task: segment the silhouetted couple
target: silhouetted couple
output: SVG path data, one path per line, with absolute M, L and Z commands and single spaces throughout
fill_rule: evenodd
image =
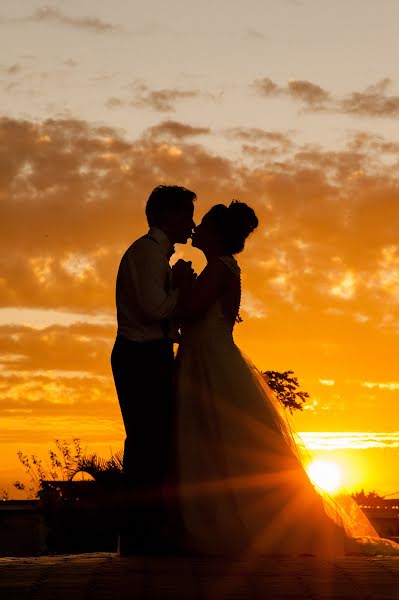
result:
M 150 195 L 145 209 L 150 230 L 130 246 L 122 258 L 118 273 L 116 289 L 118 332 L 111 359 L 115 383 L 126 432 L 123 467 L 128 508 L 123 515 L 120 534 L 120 554 L 174 551 L 210 554 L 307 553 L 321 555 L 340 555 L 347 551 L 399 553 L 399 545 L 381 539 L 355 504 L 350 502 L 350 517 L 343 507 L 314 487 L 307 476 L 299 450 L 286 421 L 283 409 L 260 372 L 244 357 L 233 341 L 233 327 L 239 319 L 241 292 L 240 269 L 234 256 L 243 250 L 246 238 L 259 224 L 253 209 L 241 202 L 234 201 L 228 206 L 217 204 L 207 212 L 197 227 L 193 221 L 195 193 L 180 186 L 158 186 Z M 185 244 L 191 236 L 193 245 L 205 254 L 207 265 L 197 278 L 190 263 L 180 260 L 171 268 L 169 264 L 176 243 Z M 173 342 L 180 344 L 174 360 Z

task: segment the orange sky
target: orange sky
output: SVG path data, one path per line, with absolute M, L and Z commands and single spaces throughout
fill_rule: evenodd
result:
M 309 441 L 317 454 L 335 457 L 347 471 L 345 485 L 389 492 L 399 491 L 399 426 L 395 415 L 399 397 L 398 351 L 399 347 L 399 196 L 397 119 L 399 104 L 391 55 L 382 44 L 371 59 L 362 37 L 370 34 L 376 15 L 370 13 L 351 37 L 339 20 L 329 23 L 332 32 L 339 33 L 350 58 L 346 69 L 335 40 L 310 32 L 306 15 L 313 3 L 270 2 L 269 20 L 251 19 L 251 12 L 231 11 L 228 23 L 215 14 L 208 43 L 229 46 L 241 18 L 246 20 L 234 47 L 234 70 L 227 53 L 197 54 L 208 19 L 199 20 L 189 46 L 186 27 L 181 38 L 171 35 L 169 16 L 163 13 L 147 34 L 132 34 L 103 2 L 87 3 L 86 13 L 78 3 L 51 2 L 47 8 L 32 0 L 26 13 L 9 2 L 0 26 L 13 49 L 0 65 L 2 112 L 0 125 L 0 489 L 24 476 L 15 459 L 17 449 L 44 454 L 54 438 L 80 437 L 84 446 L 106 455 L 122 446 L 123 430 L 108 361 L 115 333 L 114 286 L 120 256 L 133 239 L 145 231 L 144 206 L 151 189 L 159 183 L 179 183 L 197 192 L 196 220 L 214 203 L 240 199 L 254 206 L 261 224 L 238 259 L 243 273 L 242 323 L 236 328 L 236 342 L 260 369 L 293 370 L 311 397 L 302 413 L 292 417 L 298 431 L 359 432 L 360 438 L 344 435 L 340 446 Z M 198 270 L 205 264 L 197 251 L 180 245 L 176 257 L 191 258 Z M 154 49 L 156 42 L 179 59 L 160 66 Z M 396 32 L 387 29 L 384 44 L 394 44 Z M 281 51 L 285 31 L 294 50 Z M 146 48 L 137 61 L 134 43 Z M 149 27 L 148 14 L 134 22 Z M 388 22 L 397 22 L 394 5 Z M 50 51 L 58 35 L 57 52 Z M 270 14 L 280 26 L 273 29 Z M 325 25 L 319 13 L 320 32 Z
M 256 208 L 261 224 L 239 260 L 243 270 L 243 323 L 236 328 L 236 341 L 260 369 L 293 369 L 311 395 L 305 411 L 294 419 L 299 430 L 324 431 L 392 431 L 399 388 L 397 380 L 399 256 L 396 240 L 399 205 L 395 169 L 382 164 L 379 151 L 360 148 L 339 155 L 314 150 L 310 157 L 299 152 L 278 163 L 249 168 L 209 152 L 175 133 L 178 127 L 169 123 L 155 133 L 146 131 L 138 140 L 127 140 L 114 131 L 71 120 L 52 121 L 40 124 L 2 119 L 0 134 L 8 151 L 2 173 L 1 301 L 4 321 L 0 331 L 2 421 L 8 466 L 16 448 L 29 449 L 58 437 L 79 435 L 85 443 L 119 448 L 123 435 L 108 359 L 115 331 L 114 282 L 121 253 L 134 237 L 145 231 L 144 204 L 149 192 L 158 181 L 183 183 L 198 192 L 196 215 L 198 220 L 213 202 L 241 198 Z M 180 247 L 177 256 L 191 257 L 198 269 L 204 262 L 194 249 Z M 39 322 L 48 309 L 60 311 L 47 327 Z M 26 306 L 39 312 L 29 316 L 22 311 Z M 383 485 L 376 473 L 369 480 Z M 65 312 L 76 322 L 65 324 Z

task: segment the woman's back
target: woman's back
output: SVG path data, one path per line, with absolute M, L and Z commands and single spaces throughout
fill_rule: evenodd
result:
M 224 275 L 223 285 L 219 296 L 204 314 L 184 324 L 182 330 L 182 346 L 201 341 L 207 341 L 214 344 L 226 342 L 233 343 L 232 334 L 235 323 L 239 314 L 241 294 L 240 268 L 233 256 L 220 256 L 213 259 L 217 261 L 221 261 L 224 264 L 226 271 Z

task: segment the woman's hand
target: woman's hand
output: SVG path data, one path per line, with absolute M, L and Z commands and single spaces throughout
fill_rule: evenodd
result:
M 172 287 L 176 289 L 177 288 L 191 288 L 197 276 L 192 267 L 192 262 L 179 259 L 176 263 L 172 268 Z

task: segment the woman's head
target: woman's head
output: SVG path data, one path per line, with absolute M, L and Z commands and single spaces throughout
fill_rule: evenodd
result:
M 192 239 L 192 245 L 206 252 L 214 252 L 227 255 L 236 254 L 240 252 L 244 249 L 246 239 L 249 235 L 258 225 L 258 220 L 253 209 L 243 202 L 234 200 L 228 207 L 222 204 L 214 205 L 205 215 L 202 220 L 201 224 L 196 227 Z

